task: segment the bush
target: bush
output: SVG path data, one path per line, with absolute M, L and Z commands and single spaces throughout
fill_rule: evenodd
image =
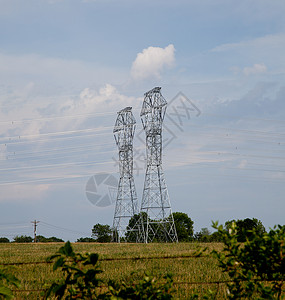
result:
M 64 276 L 61 280 L 52 284 L 45 295 L 46 300 L 52 293 L 57 298 L 62 299 L 66 293 L 66 299 L 96 299 L 96 295 L 95 288 L 98 287 L 99 281 L 97 277 L 98 274 L 102 272 L 97 268 L 98 254 L 87 254 L 83 255 L 79 253 L 75 253 L 72 248 L 69 240 L 65 245 L 58 250 L 56 254 L 49 257 L 46 261 L 56 260 L 53 267 L 53 270 L 61 269 Z
M 232 282 L 228 283 L 229 299 L 281 299 L 282 287 L 285 276 L 285 262 L 284 258 L 285 248 L 285 226 L 279 226 L 272 229 L 267 233 L 265 232 L 262 234 L 254 229 L 247 232 L 245 236 L 251 236 L 243 243 L 239 241 L 239 236 L 236 223 L 232 222 L 225 230 L 222 225 L 218 226 L 218 223 L 213 223 L 213 227 L 217 229 L 224 242 L 224 247 L 222 252 L 213 251 L 213 253 L 218 260 L 220 266 L 229 276 Z
M 1 237 L 0 239 L 0 243 L 8 243 L 11 241 L 9 239 L 5 237 Z

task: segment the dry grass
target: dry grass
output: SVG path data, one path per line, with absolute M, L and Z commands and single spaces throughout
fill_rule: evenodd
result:
M 180 299 L 187 299 L 194 289 L 201 291 L 210 288 L 215 291 L 217 285 L 210 286 L 198 284 L 187 284 L 190 282 L 203 282 L 224 280 L 227 279 L 218 268 L 217 263 L 212 257 L 188 258 L 182 257 L 191 255 L 199 248 L 208 247 L 210 252 L 213 248 L 221 250 L 222 244 L 217 243 L 205 244 L 189 243 L 167 244 L 108 244 L 86 243 L 76 243 L 72 245 L 76 252 L 93 252 L 98 253 L 101 259 L 131 258 L 138 257 L 142 258 L 138 260 L 129 259 L 123 260 L 100 261 L 100 268 L 103 272 L 101 278 L 106 282 L 110 279 L 119 281 L 128 280 L 132 278 L 139 279 L 146 271 L 151 273 L 156 276 L 162 276 L 168 273 L 172 273 L 177 291 L 175 296 Z M 50 255 L 55 253 L 64 244 L 60 243 L 12 244 L 0 244 L 0 263 L 32 262 L 43 261 Z M 60 276 L 60 272 L 52 272 L 52 264 L 14 265 L 11 270 L 21 281 L 21 289 L 41 289 L 45 288 L 53 281 Z M 41 299 L 40 292 L 20 292 L 16 293 L 17 299 Z M 225 286 L 220 285 L 219 290 L 218 299 L 224 299 Z M 174 258 L 162 259 L 169 256 L 181 256 L 181 258 Z M 144 258 L 157 257 L 154 259 L 144 259 Z

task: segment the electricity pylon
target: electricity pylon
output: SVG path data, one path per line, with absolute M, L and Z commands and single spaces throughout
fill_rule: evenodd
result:
M 113 241 L 116 242 L 126 241 L 126 233 L 130 233 L 133 229 L 128 226 L 131 218 L 138 213 L 137 198 L 133 175 L 133 141 L 136 121 L 132 113 L 132 107 L 127 107 L 119 111 L 113 131 L 115 139 L 119 152 L 119 167 L 120 175 L 113 223 Z
M 144 94 L 144 101 L 140 115 L 146 136 L 147 167 L 145 177 L 144 187 L 141 206 L 141 213 L 143 237 L 145 243 L 156 241 L 171 242 L 178 242 L 178 240 L 170 203 L 169 196 L 162 168 L 162 125 L 166 111 L 167 103 L 160 91 L 161 87 L 156 87 Z

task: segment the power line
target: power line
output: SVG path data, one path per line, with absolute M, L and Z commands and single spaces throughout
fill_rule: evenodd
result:
M 99 129 L 97 128 L 91 128 L 74 130 L 66 131 L 60 131 L 48 133 L 42 133 L 30 135 L 26 135 L 20 136 L 22 135 L 4 137 L 0 138 L 0 139 L 5 140 L 10 139 L 8 140 L 16 139 L 20 139 L 18 138 L 24 139 L 33 138 L 33 137 L 50 136 L 64 135 L 68 135 L 76 133 L 93 132 L 103 131 L 111 129 L 113 127 L 109 127 L 105 126 L 104 128 L 100 127 Z
M 0 225 L 0 228 L 1 230 L 4 229 L 8 230 L 11 229 L 26 228 L 30 228 L 30 226 L 24 225 L 10 226 L 9 225 L 7 226 Z
M 76 162 L 72 163 L 54 164 L 34 166 L 21 167 L 13 168 L 0 169 L 0 171 L 8 171 L 28 169 L 32 170 L 40 168 L 54 168 L 72 166 L 82 166 L 100 164 L 110 164 L 115 162 L 105 161 L 100 162 L 96 161 L 87 162 Z M 0 183 L 0 185 L 13 184 L 27 183 L 38 182 L 45 182 L 57 180 L 70 179 L 85 177 L 88 175 L 93 174 L 94 173 L 84 173 L 84 175 L 80 174 L 80 176 L 69 175 L 65 176 L 56 177 L 50 178 L 43 178 L 35 180 L 20 181 L 16 181 Z M 221 155 L 239 156 L 246 157 L 261 158 L 276 159 L 280 160 L 281 159 L 285 159 L 285 157 L 279 157 L 265 156 L 257 155 L 243 154 L 227 152 L 207 151 L 203 153 Z M 228 169 L 235 169 L 247 171 L 254 171 L 277 172 L 284 172 L 284 170 L 262 169 L 254 169 L 242 168 L 244 169 L 239 168 L 229 167 L 223 166 L 223 168 Z M 199 165 L 206 164 L 202 162 L 198 162 Z M 188 164 L 192 163 L 192 160 L 185 163 Z M 261 164 L 255 164 L 258 165 L 263 165 Z
M 8 181 L 0 183 L 0 186 L 6 185 L 21 184 L 37 183 L 44 182 L 50 182 L 59 180 L 76 179 L 83 178 L 85 177 L 94 175 L 94 172 L 88 172 L 90 173 L 78 174 L 79 173 L 70 175 L 62 176 L 47 178 L 34 179 L 30 180 L 18 181 Z M 105 164 L 107 163 L 103 163 L 101 164 Z
M 88 146 L 90 146 L 88 149 L 92 148 L 92 146 L 101 146 L 99 147 L 106 146 L 113 146 L 113 143 L 106 143 L 94 144 L 89 142 L 85 144 L 83 143 L 84 146 L 74 147 L 75 146 L 67 147 L 60 147 L 52 149 L 45 150 L 31 151 L 16 150 L 16 149 L 9 151 L 5 153 L 9 156 L 13 156 L 13 153 L 28 154 L 45 153 L 52 153 L 58 151 L 64 150 L 83 149 L 87 149 L 87 145 Z M 235 139 L 234 143 L 232 142 L 233 147 L 235 145 L 237 141 L 241 141 L 245 142 L 246 141 L 250 141 L 262 143 L 269 143 L 274 145 L 278 147 L 280 147 L 280 142 L 276 141 L 265 141 L 248 139 L 244 139 L 241 137 L 237 138 L 233 136 L 221 136 L 206 134 L 202 132 L 202 134 L 206 136 L 213 137 L 220 140 L 221 138 L 224 139 L 228 140 Z M 203 146 L 203 145 L 195 143 L 191 143 L 191 145 L 199 145 Z M 199 135 L 201 134 L 200 132 Z
M 66 231 L 71 233 L 78 234 L 90 235 L 90 233 L 83 232 L 74 230 L 61 227 L 51 224 L 50 224 L 46 222 L 41 221 L 41 225 L 43 225 L 47 227 L 49 227 L 62 231 Z
M 235 128 L 218 126 L 214 125 L 208 126 L 210 125 L 201 125 L 191 124 L 191 127 L 195 127 L 201 129 L 201 128 L 210 129 L 219 129 L 228 131 L 239 132 L 247 134 L 262 135 L 268 135 L 270 138 L 274 136 L 285 138 L 285 133 L 278 133 L 270 131 L 251 130 L 247 129 L 239 129 Z
M 77 146 L 75 147 L 74 145 L 70 147 L 59 147 L 51 149 L 46 149 L 46 146 L 44 149 L 40 149 L 36 151 L 29 151 L 21 150 L 17 150 L 16 149 L 16 153 L 20 153 L 21 155 L 26 154 L 45 153 L 61 151 L 72 150 L 77 149 L 75 150 L 82 149 L 98 149 L 103 147 L 101 146 L 113 146 L 113 143 L 102 143 L 98 144 L 90 143 L 90 142 L 86 144 L 82 144 L 81 146 Z M 7 151 L 7 153 L 8 155 L 15 152 L 15 151 Z M 86 147 L 90 146 L 89 147 L 89 148 Z
M 272 172 L 276 172 L 285 173 L 285 170 L 280 170 L 264 169 L 244 168 L 246 167 L 241 168 L 237 167 L 221 166 L 220 167 L 220 168 L 227 169 L 234 169 L 242 171 L 255 171 Z M 181 162 L 177 161 L 175 162 L 183 164 L 185 165 L 194 164 L 198 165 L 197 164 L 204 166 L 204 165 L 217 168 L 216 162 L 215 165 L 214 165 L 210 163 L 202 162 L 196 163 L 192 161 L 183 161 Z
M 57 119 L 61 119 L 74 118 L 78 119 L 84 117 L 94 117 L 110 115 L 115 115 L 115 113 L 113 112 L 104 112 L 100 113 L 99 112 L 95 113 L 90 113 L 74 115 L 58 116 L 46 117 L 40 118 L 26 119 L 18 120 L 14 120 L 0 121 L 0 124 L 5 124 L 24 123 L 29 123 L 37 121 L 49 121 Z
M 0 226 L 13 225 L 17 225 L 28 224 L 28 222 L 17 222 L 15 223 L 3 223 L 1 224 L 0 222 Z
M 83 138 L 89 137 L 98 136 L 106 135 L 106 133 L 95 133 L 91 134 L 88 134 L 75 136 L 59 137 L 53 137 L 52 139 L 44 138 L 40 138 L 32 140 L 21 141 L 18 136 L 19 141 L 8 141 L 5 143 L 2 142 L 2 145 L 8 146 L 13 145 L 34 143 L 41 142 L 49 141 L 51 142 L 65 140 Z
M 93 112 L 95 113 L 90 113 L 71 115 L 60 116 L 56 115 L 48 117 L 30 118 L 31 119 L 14 120 L 0 121 L 0 124 L 24 123 L 27 123 L 37 121 L 48 121 L 58 119 L 78 118 L 87 117 L 94 117 L 110 115 L 114 115 L 114 113 L 112 112 Z M 220 118 L 222 117 L 239 120 L 247 120 L 273 122 L 281 123 L 285 123 L 285 121 L 283 120 L 274 119 L 262 118 L 250 117 L 238 116 L 219 114 L 204 112 L 203 111 L 203 115 L 216 116 Z M 139 108 L 135 109 L 132 110 L 138 112 Z
M 191 122 L 191 127 L 205 128 L 209 129 L 207 128 L 213 129 L 213 128 L 225 130 L 230 131 L 246 133 L 258 135 L 269 135 L 270 137 L 274 136 L 283 137 L 285 138 L 285 134 L 283 133 L 278 133 L 270 131 L 253 130 L 245 129 L 232 128 L 220 126 L 212 125 L 211 126 L 205 125 L 200 125 L 192 124 Z M 82 132 L 99 131 L 111 130 L 112 126 L 100 126 L 102 127 L 92 128 L 82 129 L 67 131 L 60 131 L 48 133 L 42 133 L 31 135 L 25 135 L 19 137 L 23 138 L 27 138 L 45 136 L 54 136 L 59 135 L 72 134 Z M 7 139 L 5 140 L 12 139 L 18 139 L 19 135 L 15 136 L 8 136 L 0 138 L 1 139 Z M 170 123 L 166 125 L 169 127 L 175 126 L 175 124 Z
M 105 164 L 109 164 L 114 162 L 106 161 L 99 162 L 97 161 L 85 161 L 83 162 L 76 162 L 70 163 L 54 164 L 44 165 L 32 166 L 22 167 L 12 168 L 0 169 L 0 171 L 15 171 L 27 169 L 31 169 L 48 168 L 54 168 L 72 166 L 83 166 L 88 165 Z
M 23 151 L 23 153 L 30 153 L 35 154 L 39 152 L 41 153 L 45 152 L 46 153 L 52 153 L 55 151 L 59 151 L 60 149 L 64 150 L 73 149 L 78 149 L 78 147 L 73 147 L 75 146 L 71 147 L 64 147 L 46 150 L 44 151 L 32 151 L 34 152 Z M 220 140 L 222 138 L 227 140 L 234 139 L 236 143 L 237 141 L 235 136 L 222 136 L 212 135 L 202 132 L 203 135 L 217 138 Z M 277 146 L 278 144 L 280 147 L 280 141 L 279 144 L 277 140 L 276 142 L 270 141 L 271 142 L 267 141 L 254 140 L 246 139 L 246 140 L 241 137 L 239 137 L 239 140 L 242 140 L 243 142 L 248 141 L 252 141 L 262 143 L 269 143 Z M 11 150 L 13 151 L 9 151 L 5 154 L 8 154 L 8 157 L 14 157 L 13 153 L 18 153 L 19 151 L 21 155 L 21 149 L 20 151 L 18 150 L 15 151 Z M 97 145 L 104 146 L 108 145 L 112 145 L 112 143 L 102 143 L 100 144 L 94 144 Z M 84 147 L 79 147 L 79 149 L 86 149 L 86 146 L 82 146 Z M 79 138 L 78 136 L 76 137 L 68 137 L 71 138 Z M 90 142 L 86 144 L 91 146 Z M 200 145 L 198 144 L 193 144 L 192 142 L 192 145 Z M 273 149 L 270 149 L 270 151 L 273 151 Z M 48 140 L 51 142 L 52 142 L 52 140 Z M 201 132 L 199 133 L 200 135 L 201 133 Z
M 272 122 L 285 123 L 285 121 L 284 120 L 280 120 L 264 118 L 247 117 L 241 116 L 243 117 L 234 116 L 230 115 L 216 114 L 211 113 L 203 112 L 203 115 L 207 115 L 214 116 L 220 117 L 218 118 L 224 117 L 232 119 L 243 120 L 250 120 L 263 121 Z
M 5 161 L 6 160 L 14 161 L 21 160 L 29 158 L 32 158 L 28 160 L 30 162 L 47 160 L 56 160 L 62 158 L 70 158 L 76 156 L 77 158 L 80 154 L 81 153 L 85 153 L 87 150 L 87 154 L 91 155 L 95 155 L 109 153 L 114 153 L 114 150 L 104 151 L 98 151 L 95 153 L 90 152 L 89 150 L 92 150 L 92 146 L 91 148 L 84 149 L 77 151 L 71 151 L 64 154 L 60 153 L 53 153 L 41 155 L 25 156 L 20 157 L 15 154 L 14 156 L 11 155 L 6 158 L 7 159 L 0 159 L 0 161 L 3 160 Z M 59 156 L 55 156 L 56 154 L 61 155 Z

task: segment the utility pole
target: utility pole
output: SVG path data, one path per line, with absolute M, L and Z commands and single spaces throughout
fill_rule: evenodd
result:
M 34 243 L 36 243 L 36 232 L 37 224 L 41 221 L 37 221 L 35 220 L 30 222 L 33 224 L 34 224 Z

